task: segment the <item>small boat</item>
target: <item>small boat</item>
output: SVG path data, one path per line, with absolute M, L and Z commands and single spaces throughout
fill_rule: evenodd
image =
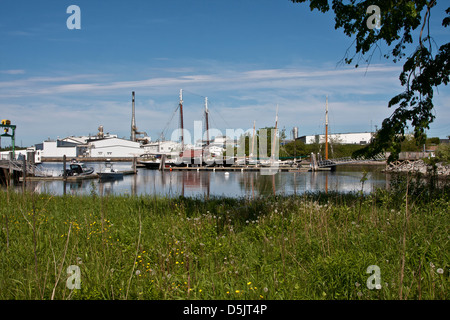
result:
M 68 176 L 80 176 L 89 175 L 94 173 L 94 169 L 92 167 L 88 167 L 83 163 L 79 162 L 75 159 L 72 159 L 71 163 L 70 161 L 69 169 L 65 169 L 67 177 Z
M 105 167 L 102 171 L 98 173 L 100 179 L 103 180 L 108 180 L 123 179 L 123 172 L 121 172 L 113 168 L 113 164 L 111 162 L 107 161 L 106 163 L 105 161 Z

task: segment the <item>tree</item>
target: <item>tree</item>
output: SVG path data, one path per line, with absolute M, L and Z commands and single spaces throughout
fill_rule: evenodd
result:
M 393 1 L 389 0 L 368 0 L 364 1 L 350 0 L 333 0 L 331 9 L 335 12 L 335 29 L 343 28 L 345 35 L 351 37 L 355 36 L 355 53 L 351 57 L 348 49 L 343 59 L 344 63 L 351 64 L 355 61 L 356 68 L 362 59 L 369 65 L 374 53 L 382 42 L 386 43 L 392 50 L 384 54 L 385 59 L 391 59 L 395 63 L 406 59 L 399 77 L 401 84 L 405 90 L 389 100 L 388 107 L 396 107 L 390 117 L 384 119 L 382 126 L 370 144 L 353 155 L 358 156 L 363 155 L 372 156 L 384 151 L 392 152 L 388 161 L 397 160 L 408 125 L 412 126 L 415 139 L 419 145 L 424 144 L 426 137 L 425 131 L 433 121 L 435 117 L 433 113 L 433 95 L 438 86 L 448 84 L 450 71 L 449 63 L 450 55 L 450 43 L 446 43 L 438 47 L 430 33 L 429 25 L 431 13 L 438 0 Z M 331 10 L 327 0 L 309 0 L 311 11 L 315 9 L 324 13 Z M 373 8 L 377 8 L 380 13 L 380 28 L 369 28 L 373 18 Z M 445 10 L 447 16 L 442 20 L 442 25 L 445 29 L 450 23 L 450 7 Z M 417 44 L 410 55 L 406 57 L 407 46 Z M 416 29 L 420 31 L 415 43 L 412 34 Z M 308 0 L 290 0 L 295 3 L 302 3 Z

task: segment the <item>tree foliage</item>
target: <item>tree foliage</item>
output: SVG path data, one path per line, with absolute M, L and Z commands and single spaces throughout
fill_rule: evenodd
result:
M 391 98 L 388 104 L 389 108 L 395 107 L 393 113 L 383 121 L 381 129 L 377 133 L 371 144 L 354 155 L 362 155 L 371 156 L 384 151 L 392 152 L 389 161 L 397 159 L 406 130 L 411 126 L 416 140 L 418 144 L 423 144 L 426 138 L 425 131 L 434 120 L 433 103 L 434 90 L 442 84 L 447 85 L 449 81 L 450 70 L 449 66 L 450 50 L 450 43 L 446 43 L 438 47 L 430 32 L 430 18 L 432 10 L 436 7 L 437 0 L 394 1 L 386 0 L 368 0 L 364 1 L 350 0 L 333 0 L 331 9 L 335 14 L 335 29 L 342 28 L 346 36 L 354 37 L 355 52 L 352 56 L 347 49 L 343 61 L 348 64 L 354 64 L 357 68 L 362 59 L 369 64 L 374 53 L 378 48 L 380 43 L 386 43 L 391 50 L 383 55 L 394 62 L 404 61 L 403 68 L 399 78 L 404 91 Z M 370 5 L 375 5 L 379 7 L 381 16 L 381 29 L 368 28 L 367 21 L 371 14 L 366 12 Z M 325 12 L 330 11 L 329 0 L 290 0 L 297 3 L 309 2 L 310 9 Z M 445 10 L 446 16 L 442 22 L 442 27 L 447 28 L 450 23 L 450 7 Z M 417 39 L 413 38 L 413 32 L 418 33 Z M 415 45 L 413 49 L 408 48 Z

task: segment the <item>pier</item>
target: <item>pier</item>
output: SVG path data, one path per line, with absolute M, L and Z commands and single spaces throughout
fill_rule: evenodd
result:
M 10 182 L 10 180 L 17 181 L 24 177 L 38 177 L 40 178 L 48 176 L 48 173 L 44 170 L 43 170 L 38 167 L 32 162 L 28 161 L 24 158 L 23 160 L 0 160 L 0 181 L 6 183 L 6 184 Z
M 310 171 L 309 166 L 305 167 L 277 166 L 270 167 L 258 166 L 259 167 L 253 166 L 229 166 L 225 167 L 213 166 L 187 166 L 185 167 L 176 166 L 172 167 L 166 167 L 165 170 L 174 171 L 195 171 L 228 172 L 260 171 L 269 170 L 276 170 L 284 172 L 305 172 Z
M 324 160 L 320 159 L 320 155 L 316 156 L 313 152 L 311 155 L 311 171 L 318 171 L 329 168 L 330 170 L 335 169 L 336 166 L 341 165 L 358 164 L 377 163 L 384 164 L 386 160 L 385 156 L 380 154 L 375 156 L 376 157 L 365 159 L 367 158 L 359 158 L 355 159 L 350 157 L 346 157 L 333 159 L 326 159 Z

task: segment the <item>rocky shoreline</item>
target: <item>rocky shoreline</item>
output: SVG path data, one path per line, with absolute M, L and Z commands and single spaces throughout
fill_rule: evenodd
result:
M 409 160 L 403 161 L 396 161 L 391 163 L 387 165 L 386 169 L 383 171 L 388 173 L 395 172 L 419 172 L 425 174 L 431 173 L 433 169 L 432 166 L 426 163 L 422 160 L 417 160 L 413 161 Z M 445 165 L 442 163 L 436 163 L 436 172 L 438 176 L 450 176 L 450 165 Z

